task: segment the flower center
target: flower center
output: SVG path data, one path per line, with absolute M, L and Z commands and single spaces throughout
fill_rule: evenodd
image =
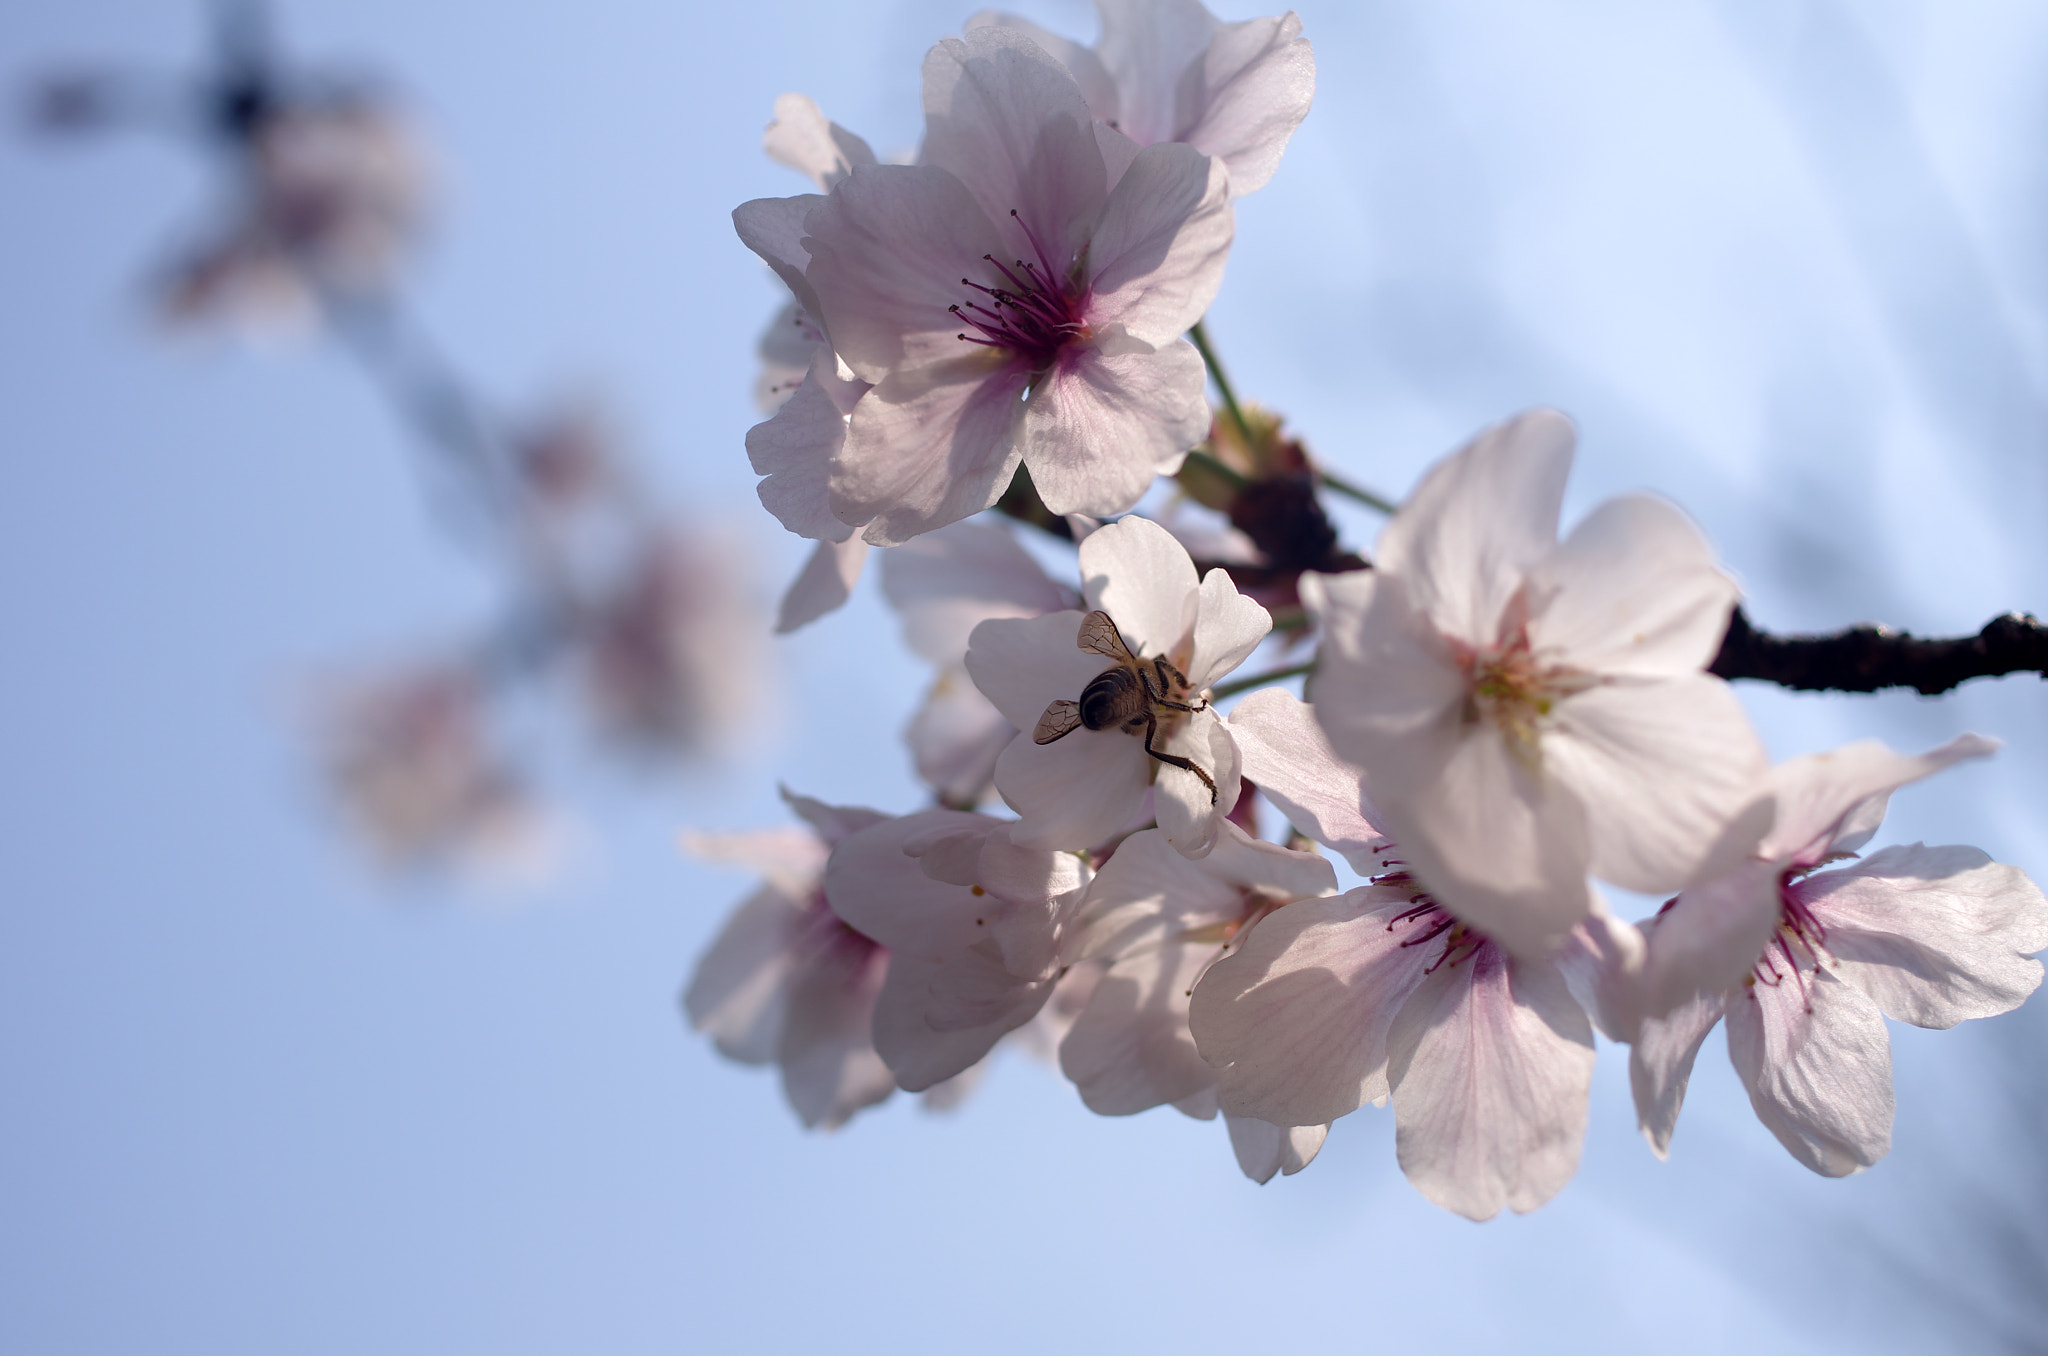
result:
M 1455 967 L 1474 956 L 1489 939 L 1443 910 L 1432 897 L 1422 890 L 1413 876 L 1398 859 L 1386 857 L 1387 864 L 1395 869 L 1371 878 L 1371 884 L 1404 887 L 1414 897 L 1415 903 L 1389 921 L 1385 929 L 1391 933 L 1398 926 L 1406 927 L 1412 932 L 1399 943 L 1402 948 L 1425 946 L 1442 937 L 1444 947 L 1423 972 L 1430 975 L 1444 966 Z
M 1533 651 L 1524 626 L 1517 627 L 1505 643 L 1484 651 L 1452 642 L 1455 658 L 1468 683 L 1467 719 L 1474 722 L 1484 719 L 1500 730 L 1519 757 L 1533 766 L 1538 756 L 1538 738 L 1558 701 L 1594 685 L 1591 676 L 1570 667 L 1545 662 Z
M 948 310 L 969 327 L 956 335 L 960 341 L 1017 354 L 1036 372 L 1050 367 L 1062 347 L 1074 340 L 1087 338 L 1089 331 L 1082 314 L 1086 291 L 1063 281 L 1038 238 L 1013 210 L 1011 216 L 1018 220 L 1038 257 L 1036 263 L 1020 259 L 1006 267 L 992 255 L 982 256 L 1001 277 L 992 287 L 962 276 L 960 283 L 977 294 Z
M 1744 981 L 1748 986 L 1760 983 L 1775 987 L 1790 979 L 1798 985 L 1806 1011 L 1813 1011 L 1807 974 L 1816 974 L 1823 966 L 1832 965 L 1834 959 L 1825 946 L 1827 930 L 1793 890 L 1789 873 L 1780 883 L 1781 910 L 1776 932 Z

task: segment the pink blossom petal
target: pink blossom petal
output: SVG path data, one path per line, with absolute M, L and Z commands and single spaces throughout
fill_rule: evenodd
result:
M 1401 857 L 1441 905 L 1520 956 L 1536 960 L 1549 956 L 1595 905 L 1586 878 L 1588 856 L 1586 814 L 1579 800 L 1549 777 L 1533 776 L 1494 727 L 1481 725 L 1464 732 L 1454 727 L 1428 737 L 1389 742 L 1377 763 L 1368 755 L 1368 791 Z M 1319 691 L 1318 715 L 1329 724 L 1329 694 Z
M 1800 1162 L 1823 1176 L 1840 1177 L 1863 1170 L 1888 1153 L 1894 1102 L 1888 1038 L 1879 1008 L 1858 989 L 1824 970 L 1794 979 L 1790 974 L 1775 983 L 1754 982 L 1729 1003 L 1726 1019 L 1730 1056 L 1761 1121 Z
M 1238 592 L 1227 570 L 1213 567 L 1204 578 L 1198 592 L 1196 616 L 1192 630 L 1192 645 L 1186 675 L 1192 688 L 1197 692 L 1205 690 L 1236 669 L 1271 632 L 1271 616 L 1262 605 Z
M 733 210 L 735 228 L 742 242 L 764 260 L 789 289 L 801 307 L 815 319 L 820 316 L 815 289 L 806 275 L 812 258 L 805 242 L 808 214 L 826 202 L 821 195 L 811 194 L 752 200 Z
M 1717 567 L 1712 547 L 1691 520 L 1670 504 L 1649 497 L 1631 496 L 1606 501 L 1580 522 L 1567 539 L 1528 575 L 1531 641 L 1540 652 L 1554 652 L 1575 668 L 1598 674 L 1653 678 L 1697 674 L 1714 659 L 1739 595 L 1736 583 Z
M 1211 421 L 1205 394 L 1206 373 L 1198 353 L 1184 340 L 1175 340 L 1154 352 L 1111 331 L 1095 346 L 1073 345 L 1063 352 L 1055 367 L 1036 383 L 1025 406 L 1018 436 L 1025 462 L 1045 505 L 1054 513 L 1105 516 L 1130 509 L 1158 476 L 1177 472 L 1187 450 L 1205 435 Z
M 804 567 L 786 592 L 779 606 L 775 633 L 788 634 L 843 606 L 860 576 L 870 547 L 858 537 L 839 541 L 823 540 L 817 542 Z
M 757 491 L 764 506 L 793 534 L 816 540 L 843 541 L 853 529 L 833 514 L 829 486 L 832 459 L 845 443 L 847 420 L 815 373 L 808 373 L 799 387 L 771 418 L 752 427 L 746 437 L 746 450 L 755 473 L 765 477 Z
M 1091 294 L 1086 308 L 1090 324 L 1098 328 L 1118 324 L 1148 346 L 1161 347 L 1180 337 L 1205 313 L 1219 289 L 1235 229 L 1224 166 L 1187 144 L 1150 145 L 1138 153 L 1110 196 L 1087 248 Z
M 836 1128 L 857 1111 L 884 1099 L 895 1089 L 895 1080 L 872 1046 L 873 1014 L 885 969 L 882 952 L 866 947 L 826 947 L 801 959 L 788 987 L 788 1001 L 777 1053 L 785 1095 L 806 1127 Z
M 1210 43 L 1190 86 L 1186 76 L 1176 106 L 1178 138 L 1225 162 L 1233 198 L 1261 188 L 1275 172 L 1289 139 L 1309 110 L 1315 87 L 1315 62 L 1310 44 L 1302 38 L 1300 18 L 1293 13 L 1222 25 Z
M 972 1030 L 984 1033 L 992 1046 L 993 1040 L 1033 1020 L 1055 989 L 1057 974 L 1023 977 L 1005 965 L 993 946 L 985 944 L 946 958 L 931 975 L 926 1021 L 934 1031 L 947 1034 Z
M 1505 1206 L 1523 1214 L 1547 1202 L 1576 1172 L 1586 1125 L 1589 1088 L 1595 1058 L 1590 1024 L 1553 965 L 1512 961 L 1496 947 L 1483 946 L 1466 961 L 1441 967 L 1425 978 L 1403 1005 L 1387 1035 L 1388 1073 L 1396 1122 L 1397 1157 L 1410 1182 L 1431 1201 L 1474 1220 L 1489 1219 Z
M 1207 773 L 1214 789 L 1191 771 L 1159 762 L 1154 775 L 1156 819 L 1163 834 L 1181 853 L 1194 858 L 1208 855 L 1241 792 L 1241 762 L 1228 727 L 1213 710 L 1205 709 L 1189 715 L 1185 723 L 1169 736 L 1161 736 L 1153 744 L 1171 756 L 1185 758 Z
M 1073 606 L 1069 591 L 1054 582 L 1008 531 L 990 522 L 971 520 L 952 524 L 904 543 L 884 556 L 881 569 L 884 594 L 902 619 L 905 641 L 923 659 L 940 666 L 958 663 L 966 653 L 973 627 L 990 618 L 1029 618 Z
M 1726 991 L 1715 991 L 1696 995 L 1667 1014 L 1643 1020 L 1631 1047 L 1630 1077 L 1640 1128 L 1652 1150 L 1661 1159 L 1668 1158 L 1668 1148 L 1698 1051 L 1715 1024 L 1721 1021 L 1727 1005 Z
M 1145 145 L 1181 138 L 1180 97 L 1190 68 L 1204 57 L 1219 24 L 1198 0 L 1098 0 L 1104 23 L 1098 54 L 1115 81 L 1119 94 L 1119 123 L 1127 133 Z
M 1324 635 L 1315 689 L 1317 717 L 1338 756 L 1388 778 L 1397 793 L 1410 780 L 1430 776 L 1434 765 L 1403 752 L 1415 736 L 1432 732 L 1447 738 L 1462 721 L 1468 686 L 1447 647 L 1411 604 L 1403 582 L 1376 570 L 1325 576 L 1307 572 L 1301 578 L 1302 598 Z
M 1082 542 L 1078 558 L 1087 607 L 1109 613 L 1126 642 L 1139 657 L 1170 656 L 1187 641 L 1197 615 L 1199 579 L 1187 551 L 1166 529 L 1150 519 L 1132 516 L 1104 526 Z
M 976 685 L 1011 725 L 1029 735 L 1051 700 L 1077 701 L 1088 684 L 1111 663 L 1102 656 L 1079 648 L 1077 641 L 1083 615 L 1077 611 L 1062 611 L 1026 619 L 993 619 L 974 626 L 964 664 Z M 1079 729 L 1069 739 L 1083 736 Z
M 1882 821 L 1891 792 L 1966 759 L 1988 756 L 1997 750 L 1997 742 L 1968 733 L 1920 756 L 1900 755 L 1877 741 L 1864 740 L 1827 752 L 1790 759 L 1772 769 L 1771 784 L 1778 806 L 1775 824 L 1758 850 L 1759 855 L 1789 861 L 1797 867 L 1813 867 L 1836 853 L 1855 852 L 1867 842 Z
M 1243 763 L 1243 776 L 1257 786 L 1281 811 L 1296 830 L 1343 855 L 1354 871 L 1371 875 L 1385 864 L 1375 850 L 1387 842 L 1364 814 L 1362 772 L 1334 755 L 1310 705 L 1277 686 L 1247 694 L 1227 717 Z
M 997 756 L 1017 731 L 978 690 L 963 668 L 950 668 L 940 672 L 903 734 L 919 778 L 950 805 L 977 804 L 991 788 Z
M 1577 924 L 1552 960 L 1565 977 L 1575 1000 L 1587 1011 L 1597 1029 L 1612 1040 L 1631 1041 L 1641 1020 L 1641 983 L 1647 947 L 1643 932 L 1636 925 L 1611 918 L 1602 906 Z
M 1302 1170 L 1315 1158 L 1327 1135 L 1328 1126 L 1280 1127 L 1254 1118 L 1226 1115 L 1225 1119 L 1236 1158 L 1245 1176 L 1262 1186 L 1276 1174 L 1292 1175 Z
M 936 44 L 925 58 L 923 82 L 926 123 L 922 154 L 925 162 L 956 174 L 993 221 L 1007 222 L 1014 210 L 1047 248 L 1054 266 L 1064 268 L 1102 207 L 1108 191 L 1106 171 L 1094 135 L 1092 117 L 1068 71 L 1020 31 L 987 26 Z M 1021 230 L 1008 229 L 1009 248 L 997 251 L 997 258 L 1035 257 Z
M 854 166 L 876 164 L 876 156 L 863 139 L 826 119 L 815 102 L 802 94 L 779 95 L 774 106 L 774 117 L 763 136 L 763 148 L 772 159 L 810 177 L 821 191 L 826 191 L 849 174 Z
M 793 898 L 807 898 L 816 887 L 829 851 L 816 834 L 791 827 L 759 831 L 722 833 L 687 831 L 681 836 L 681 844 L 689 854 L 703 860 L 746 867 L 762 875 Z
M 1383 531 L 1377 545 L 1377 569 L 1404 582 L 1410 600 L 1441 632 L 1478 647 L 1496 643 L 1501 618 L 1529 570 L 1553 550 L 1563 489 L 1573 456 L 1575 429 L 1565 415 L 1537 408 L 1483 431 L 1456 454 L 1436 464 Z
M 1011 1027 L 999 1021 L 940 1030 L 927 1021 L 935 978 L 947 967 L 944 962 L 906 955 L 891 955 L 887 983 L 881 990 L 873 1018 L 874 1046 L 892 1074 L 892 1084 L 913 1092 L 922 1091 L 957 1075 L 979 1062 Z
M 1656 921 L 1650 937 L 1640 994 L 1646 1016 L 1662 1016 L 1702 993 L 1716 992 L 1738 982 L 1750 970 L 1776 930 L 1782 907 L 1779 888 L 1784 866 L 1777 862 L 1750 857 L 1728 873 L 1683 892 Z
M 972 294 L 959 283 L 964 274 L 981 280 L 988 270 L 984 254 L 1007 260 L 1016 252 L 1005 246 L 1002 234 L 959 179 L 937 167 L 883 165 L 859 168 L 826 199 L 811 198 L 802 246 L 810 255 L 804 274 L 810 293 L 791 286 L 811 314 L 822 321 L 838 354 L 863 380 L 878 382 L 898 367 L 948 362 L 971 348 L 956 337 L 964 326 L 949 309 Z
M 996 788 L 1020 818 L 1011 831 L 1012 842 L 1055 851 L 1089 848 L 1112 836 L 1128 822 L 1144 798 L 1150 779 L 1150 762 L 1137 739 L 1121 732 L 1077 729 L 1056 743 L 1037 746 L 1028 735 L 1012 740 L 997 760 Z
M 802 922 L 804 906 L 775 885 L 765 885 L 737 908 L 699 961 L 681 1002 L 693 1027 L 710 1035 L 719 1051 L 727 1057 L 747 1064 L 764 1064 L 775 1058 L 784 1014 L 784 988 L 792 962 L 788 941 Z
M 1675 891 L 1746 856 L 1769 823 L 1761 782 L 1769 762 L 1734 692 L 1719 677 L 1695 673 L 1653 682 L 1618 681 L 1593 687 L 1558 703 L 1555 727 L 1541 737 L 1544 772 L 1586 806 L 1593 874 L 1627 889 L 1645 892 Z
M 865 807 L 832 806 L 808 797 L 794 794 L 785 787 L 781 791 L 782 798 L 791 811 L 813 828 L 827 848 L 835 847 L 850 835 L 888 820 L 892 817 Z
M 1124 955 L 1183 932 L 1236 921 L 1244 915 L 1247 895 L 1284 902 L 1334 893 L 1335 871 L 1322 858 L 1252 838 L 1226 820 L 1214 851 L 1198 861 L 1181 854 L 1159 830 L 1141 831 L 1124 840 L 1096 875 L 1074 925 L 1081 938 L 1074 959 Z
M 1170 944 L 1120 959 L 1109 969 L 1060 1047 L 1061 1070 L 1077 1087 L 1088 1109 L 1104 1115 L 1132 1114 L 1195 1095 L 1213 1086 L 1216 1073 L 1197 1052 L 1187 1024 L 1188 991 L 1220 950 L 1216 945 Z
M 985 27 L 1000 27 L 1019 31 L 1067 69 L 1074 78 L 1094 118 L 1101 123 L 1115 123 L 1118 119 L 1118 97 L 1115 83 L 1093 50 L 1041 27 L 1032 21 L 1005 11 L 983 10 L 970 17 L 963 26 L 963 32 Z
M 1928 847 L 1917 845 L 1889 847 L 1852 866 L 1806 878 L 1790 887 L 1825 928 L 1825 947 L 1836 959 L 1835 975 L 1869 996 L 1886 1015 L 1924 1027 L 1946 1029 L 1961 1021 L 2006 1012 L 2020 1005 L 2042 982 L 2043 966 L 2029 956 L 2048 946 L 2048 898 L 2024 873 L 1969 847 Z
M 1203 1057 L 1218 1070 L 1220 1099 L 1226 1111 L 1287 1126 L 1325 1124 L 1387 1094 L 1386 1035 L 1398 1009 L 1436 953 L 1429 947 L 1403 947 L 1404 933 L 1391 930 L 1394 916 L 1413 906 L 1412 895 L 1392 887 L 1361 887 L 1344 895 L 1293 902 L 1261 919 L 1239 942 L 1237 950 L 1211 967 L 1196 986 L 1189 1012 L 1191 1032 Z
M 831 467 L 832 511 L 846 524 L 866 525 L 864 535 L 871 544 L 892 546 L 978 512 L 996 501 L 1010 483 L 1019 458 L 1020 393 L 1029 374 L 993 367 L 976 355 L 943 364 L 894 373 L 857 403 L 849 419 L 846 441 Z
M 992 823 L 986 817 L 938 809 L 890 820 L 853 834 L 835 848 L 825 873 L 824 889 L 834 913 L 859 932 L 895 952 L 938 958 L 967 948 L 983 938 L 994 907 L 963 887 L 929 877 L 906 849 L 907 840 L 938 827 L 982 828 Z

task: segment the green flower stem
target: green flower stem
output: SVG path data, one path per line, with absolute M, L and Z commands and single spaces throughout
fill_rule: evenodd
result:
M 1197 321 L 1189 332 L 1189 337 L 1204 360 L 1210 378 L 1216 387 L 1228 413 L 1248 444 L 1251 440 L 1251 433 L 1245 416 L 1233 389 L 1211 346 L 1202 321 Z

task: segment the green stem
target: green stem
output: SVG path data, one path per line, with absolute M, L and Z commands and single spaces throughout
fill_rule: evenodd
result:
M 1314 661 L 1304 663 L 1235 680 L 1210 689 L 1210 700 L 1221 700 L 1252 689 L 1312 673 L 1315 667 Z
M 1234 489 L 1241 488 L 1249 482 L 1244 475 L 1212 455 L 1197 449 L 1187 452 L 1184 465 L 1193 465 L 1219 478 Z
M 1189 337 L 1204 360 L 1211 381 L 1215 384 L 1227 412 L 1248 444 L 1251 440 L 1251 433 L 1245 416 L 1232 387 L 1210 344 L 1203 321 L 1197 321 L 1189 330 Z
M 1356 501 L 1383 514 L 1392 515 L 1398 511 L 1399 504 L 1377 493 L 1353 484 L 1333 474 L 1321 467 L 1316 467 L 1316 473 L 1321 482 L 1329 489 Z

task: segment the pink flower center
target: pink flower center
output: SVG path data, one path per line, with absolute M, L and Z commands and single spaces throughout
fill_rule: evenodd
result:
M 1425 946 L 1440 938 L 1444 939 L 1442 950 L 1424 970 L 1426 975 L 1446 966 L 1454 967 L 1475 955 L 1490 940 L 1443 910 L 1432 897 L 1422 890 L 1412 874 L 1383 848 L 1376 851 L 1395 869 L 1371 878 L 1371 884 L 1404 887 L 1414 897 L 1415 903 L 1389 921 L 1385 929 L 1391 933 L 1398 926 L 1408 927 L 1412 933 L 1399 943 L 1402 948 Z
M 1016 354 L 1035 372 L 1049 368 L 1065 345 L 1090 334 L 1083 315 L 1087 291 L 1062 279 L 1038 238 L 1013 209 L 1011 216 L 1019 221 L 1039 258 L 1036 264 L 1020 259 L 1005 267 L 992 255 L 982 256 L 1002 278 L 993 287 L 962 277 L 960 283 L 978 295 L 948 309 L 972 330 L 956 334 L 961 341 Z
M 1483 651 L 1452 640 L 1454 658 L 1469 683 L 1467 717 L 1474 722 L 1483 719 L 1497 726 L 1520 756 L 1533 761 L 1538 751 L 1537 740 L 1557 701 L 1593 686 L 1591 676 L 1573 668 L 1544 661 L 1535 653 L 1528 638 L 1526 625 L 1516 626 L 1505 642 Z
M 1825 945 L 1827 931 L 1795 891 L 1790 873 L 1780 881 L 1781 912 L 1775 934 L 1745 980 L 1746 986 L 1762 983 L 1775 988 L 1789 979 L 1798 985 L 1806 1011 L 1813 1011 L 1807 976 L 1834 962 Z

